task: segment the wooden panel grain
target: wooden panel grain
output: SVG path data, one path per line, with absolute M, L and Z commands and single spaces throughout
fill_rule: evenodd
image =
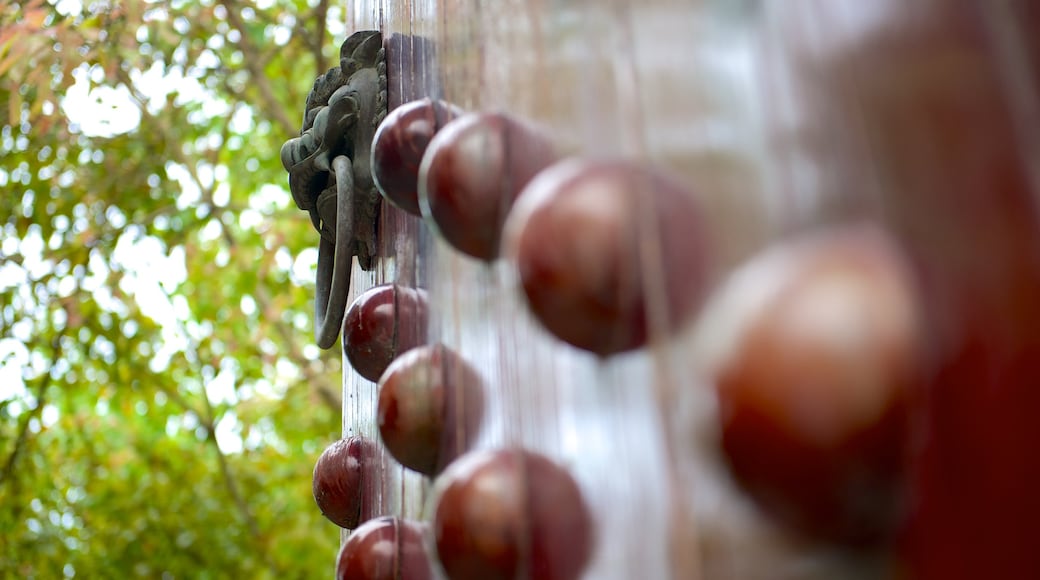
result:
M 553 339 L 529 314 L 512 265 L 504 259 L 488 264 L 458 254 L 417 218 L 384 204 L 380 227 L 380 258 L 373 272 L 354 271 L 352 294 L 387 281 L 428 288 L 432 315 L 429 341 L 441 342 L 458 352 L 478 370 L 488 388 L 484 420 L 476 447 L 524 446 L 557 460 L 574 474 L 595 516 L 596 550 L 585 577 L 605 580 L 641 578 L 799 578 L 872 577 L 873 567 L 852 572 L 844 559 L 786 536 L 759 516 L 721 472 L 715 446 L 714 401 L 704 383 L 696 353 L 705 339 L 692 322 L 679 338 L 653 337 L 650 348 L 602 360 Z M 539 125 L 566 155 L 634 158 L 677 175 L 706 210 L 718 277 L 772 235 L 762 123 L 762 84 L 753 54 L 753 3 L 661 0 L 369 0 L 353 3 L 348 28 L 380 28 L 388 42 L 392 104 L 425 96 L 439 97 L 470 111 L 506 111 Z M 430 482 L 405 469 L 381 452 L 381 480 L 367 491 L 375 511 L 429 520 Z M 344 360 L 344 435 L 359 433 L 379 441 L 375 421 L 376 386 L 352 372 Z M 660 279 L 646 275 L 648 296 L 661 295 Z
M 693 545 L 677 544 L 675 522 L 693 521 L 692 513 L 677 513 L 684 479 L 676 471 L 662 406 L 676 389 L 691 387 L 689 377 L 675 366 L 682 350 L 669 345 L 604 361 L 554 340 L 529 315 L 509 264 L 501 260 L 490 265 L 459 255 L 413 218 L 385 204 L 380 227 L 381 258 L 374 272 L 354 271 L 353 294 L 387 281 L 428 286 L 434 316 L 430 338 L 457 350 L 481 372 L 490 393 L 478 447 L 522 446 L 544 453 L 570 468 L 582 487 L 597 524 L 597 545 L 587 578 L 697 577 L 697 539 L 679 535 Z M 637 9 L 624 3 L 442 0 L 421 2 L 356 3 L 352 14 L 355 27 L 380 26 L 388 39 L 398 35 L 435 44 L 436 60 L 409 59 L 407 54 L 390 50 L 391 67 L 408 73 L 390 82 L 411 85 L 411 91 L 397 87 L 402 96 L 439 96 L 468 110 L 503 110 L 540 124 L 565 152 L 589 156 L 638 156 L 686 174 L 697 171 L 688 162 L 706 151 L 674 125 L 705 123 L 698 96 L 687 76 L 690 65 L 685 59 L 666 59 L 678 39 L 689 45 L 681 24 L 696 17 L 691 6 L 643 3 L 637 8 L 652 24 L 676 20 L 665 36 L 649 28 L 636 30 L 630 11 Z M 375 511 L 423 518 L 429 485 L 381 453 L 381 481 L 366 491 Z M 375 437 L 375 386 L 348 370 L 344 374 L 344 433 Z M 646 93 L 637 83 L 660 88 Z
M 383 201 L 378 226 L 378 258 L 371 272 L 360 270 L 355 259 L 352 275 L 349 304 L 359 295 L 374 286 L 389 283 L 397 283 L 411 287 L 418 286 L 421 241 L 419 220 Z M 392 514 L 418 517 L 428 487 L 423 478 L 399 465 L 381 446 L 377 444 L 376 465 L 372 471 L 377 477 L 365 480 L 363 492 L 363 518 Z M 377 385 L 355 373 L 344 355 L 343 360 L 343 436 L 360 435 L 378 444 L 379 433 L 376 421 L 378 392 Z M 376 0 L 359 0 L 352 3 L 347 18 L 348 33 L 358 30 L 380 29 L 387 38 L 388 6 Z M 399 93 L 403 82 L 411 83 L 412 79 L 401 80 L 399 65 L 394 78 Z M 388 58 L 398 63 L 403 56 L 402 51 L 392 51 Z M 349 533 L 345 530 L 340 536 L 344 541 Z

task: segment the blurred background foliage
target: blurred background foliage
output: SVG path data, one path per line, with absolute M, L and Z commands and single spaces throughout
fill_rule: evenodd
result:
M 310 494 L 311 472 L 318 453 L 340 433 L 339 353 L 313 347 L 311 294 L 316 240 L 306 215 L 293 206 L 277 155 L 284 140 L 297 134 L 304 101 L 315 76 L 329 66 L 346 31 L 347 0 L 181 1 L 0 0 L 0 487 L 0 577 L 170 578 L 321 577 L 330 574 L 338 539 L 336 528 L 321 517 Z

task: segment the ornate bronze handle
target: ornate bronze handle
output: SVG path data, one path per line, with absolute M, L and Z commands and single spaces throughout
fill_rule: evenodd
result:
M 349 290 L 352 259 L 355 255 L 364 270 L 371 269 L 376 252 L 376 233 L 381 199 L 373 183 L 370 164 L 372 140 L 376 129 L 387 113 L 387 89 L 385 55 L 379 31 L 360 31 L 348 37 L 341 47 L 339 66 L 318 77 L 308 98 L 300 137 L 288 140 L 281 149 L 281 162 L 289 174 L 290 191 L 298 208 L 309 212 L 312 223 L 320 235 L 318 265 L 316 277 L 315 338 L 321 348 L 330 348 L 339 336 Z

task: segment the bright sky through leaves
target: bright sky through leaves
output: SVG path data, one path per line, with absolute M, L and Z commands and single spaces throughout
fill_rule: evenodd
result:
M 316 257 L 314 235 L 307 216 L 292 204 L 277 153 L 282 142 L 297 133 L 302 104 L 316 74 L 328 66 L 344 33 L 345 2 L 271 1 L 0 2 L 0 188 L 11 193 L 0 200 L 0 577 L 314 577 L 329 574 L 339 533 L 319 515 L 310 496 L 310 473 L 319 452 L 340 434 L 339 355 L 313 347 L 311 290 Z

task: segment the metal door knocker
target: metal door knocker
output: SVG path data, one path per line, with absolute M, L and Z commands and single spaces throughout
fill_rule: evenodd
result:
M 376 251 L 376 232 L 381 199 L 374 185 L 370 166 L 371 146 L 375 131 L 387 114 L 387 88 L 385 54 L 380 31 L 359 31 L 347 38 L 340 50 L 340 64 L 317 78 L 307 99 L 301 136 L 286 141 L 280 152 L 282 164 L 289 173 L 290 190 L 297 207 L 308 212 L 320 236 L 316 280 L 315 315 L 315 339 L 319 347 L 326 349 L 334 345 L 342 326 L 351 277 L 352 259 L 355 255 L 364 270 L 371 269 Z

